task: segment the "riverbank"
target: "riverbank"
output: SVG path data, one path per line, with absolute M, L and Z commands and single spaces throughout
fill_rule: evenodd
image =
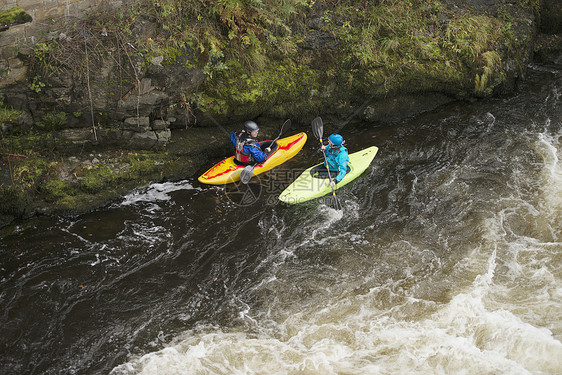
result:
M 27 218 L 37 215 L 76 215 L 100 208 L 118 199 L 132 190 L 154 182 L 175 181 L 195 176 L 197 172 L 211 167 L 213 163 L 233 153 L 228 137 L 229 132 L 239 130 L 237 125 L 175 130 L 172 140 L 161 150 L 126 150 L 118 148 L 96 148 L 82 145 L 63 148 L 56 141 L 45 135 L 26 136 L 27 144 L 22 143 L 22 137 L 7 137 L 2 140 L 2 161 L 4 165 L 0 178 L 2 191 L 0 198 L 0 226 L 6 225 L 16 218 Z M 261 127 L 260 136 L 274 138 L 278 133 L 279 124 L 265 123 Z M 38 140 L 43 141 L 43 146 L 38 148 Z

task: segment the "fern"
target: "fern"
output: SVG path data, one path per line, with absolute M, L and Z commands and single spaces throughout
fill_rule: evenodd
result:
M 481 95 L 486 93 L 486 89 L 494 73 L 497 69 L 501 67 L 501 58 L 499 54 L 495 51 L 487 51 L 482 54 L 482 61 L 484 62 L 484 66 L 482 68 L 482 74 L 476 74 L 475 81 L 475 93 Z

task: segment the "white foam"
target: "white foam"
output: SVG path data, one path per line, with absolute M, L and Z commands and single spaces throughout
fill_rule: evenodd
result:
M 478 295 L 460 294 L 440 311 L 424 321 L 400 321 L 372 309 L 348 310 L 350 306 L 334 306 L 316 318 L 300 314 L 284 323 L 284 333 L 276 337 L 265 335 L 252 335 L 240 332 L 226 333 L 218 331 L 199 335 L 191 332 L 188 337 L 171 346 L 116 368 L 111 374 L 190 374 L 194 373 L 271 374 L 303 373 L 310 374 L 339 374 L 404 373 L 406 368 L 409 374 L 467 374 L 482 373 L 527 374 L 534 373 L 555 374 L 562 366 L 562 345 L 551 337 L 548 331 L 530 326 L 506 311 L 488 311 Z M 343 307 L 347 314 L 344 321 L 332 320 L 338 315 L 337 310 Z
M 134 192 L 125 196 L 121 205 L 124 206 L 135 204 L 139 202 L 144 202 L 167 201 L 171 199 L 169 195 L 170 192 L 181 190 L 201 190 L 201 188 L 196 188 L 186 181 L 182 181 L 178 182 L 170 182 L 153 184 L 145 189 Z
M 325 243 L 328 241 L 333 240 L 334 235 L 338 232 L 333 230 L 335 224 L 343 218 L 344 214 L 344 209 L 338 210 L 328 206 L 324 205 L 319 205 L 317 208 L 318 215 L 315 222 L 314 226 L 309 229 L 310 237 L 312 240 L 316 241 L 321 244 Z
M 562 147 L 560 140 L 562 137 L 562 132 L 555 136 L 551 136 L 543 133 L 539 135 L 538 148 L 538 152 L 543 158 L 544 181 L 545 191 L 545 196 L 547 203 L 551 206 L 553 210 L 560 210 L 562 207 L 562 164 L 560 161 L 560 156 L 562 153 Z
M 456 295 L 447 303 L 439 304 L 411 297 L 394 282 L 372 288 L 363 294 L 344 293 L 321 305 L 314 304 L 288 315 L 286 319 L 278 323 L 251 318 L 255 332 L 224 332 L 215 328 L 187 332 L 168 347 L 115 368 L 111 375 L 132 374 L 181 374 L 202 373 L 247 374 L 283 374 L 294 373 L 317 374 L 362 374 L 385 373 L 432 374 L 557 374 L 562 367 L 562 344 L 552 336 L 549 330 L 526 323 L 506 309 L 489 307 L 493 293 L 498 261 L 496 251 L 492 251 L 481 274 L 477 276 L 467 290 Z

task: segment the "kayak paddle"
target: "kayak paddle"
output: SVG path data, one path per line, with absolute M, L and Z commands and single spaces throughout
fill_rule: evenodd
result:
M 241 182 L 246 185 L 250 180 L 252 178 L 255 165 L 247 165 L 242 171 L 240 175 Z M 277 141 L 284 132 L 290 128 L 291 124 L 291 120 L 287 119 L 283 124 L 281 128 L 281 130 L 278 136 L 272 141 L 270 145 L 266 150 L 269 153 L 271 150 L 272 145 Z
M 271 148 L 275 142 L 279 139 L 282 134 L 291 127 L 291 120 L 289 119 L 287 119 L 283 124 L 281 128 L 281 130 L 278 136 L 273 140 L 268 148 L 266 148 L 266 151 L 269 152 L 271 151 Z
M 242 171 L 240 175 L 241 182 L 244 184 L 247 184 L 250 180 L 253 174 L 254 166 L 250 165 L 247 165 Z
M 312 128 L 314 136 L 320 141 L 322 147 L 323 145 L 322 141 L 323 131 L 323 123 L 321 117 L 316 117 L 312 122 Z M 341 210 L 341 205 L 336 195 L 335 189 L 331 185 L 333 200 L 333 207 L 338 210 Z M 332 180 L 330 172 L 327 161 L 326 154 L 323 148 L 322 150 L 330 183 Z

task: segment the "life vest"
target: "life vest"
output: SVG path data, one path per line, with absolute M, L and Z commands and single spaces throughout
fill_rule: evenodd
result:
M 243 164 L 250 164 L 255 162 L 253 155 L 244 151 L 244 146 L 248 146 L 258 148 L 254 143 L 257 142 L 247 133 L 242 131 L 235 133 L 236 144 L 235 157 L 237 161 Z

